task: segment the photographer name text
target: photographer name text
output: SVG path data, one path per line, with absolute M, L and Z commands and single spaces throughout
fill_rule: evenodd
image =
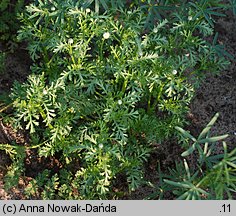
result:
M 88 213 L 95 213 L 99 212 L 102 213 L 106 213 L 117 212 L 117 209 L 115 205 L 101 203 L 100 205 L 87 204 L 83 205 L 76 204 L 74 205 L 58 205 L 54 204 L 40 205 L 28 205 L 24 204 L 16 205 L 17 204 L 7 205 L 8 204 L 3 205 L 3 209 L 2 209 L 4 214 L 9 214 L 9 213 L 13 214 L 20 213 L 62 213 L 60 212 L 69 213 L 83 213 L 81 212 Z

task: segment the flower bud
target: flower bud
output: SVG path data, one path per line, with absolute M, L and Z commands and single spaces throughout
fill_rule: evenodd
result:
M 178 74 L 177 73 L 177 70 L 173 70 L 172 73 L 174 75 Z
M 104 40 L 105 39 L 108 39 L 110 37 L 110 33 L 109 32 L 105 32 L 103 35 Z
M 71 37 L 68 41 L 69 44 L 73 44 L 73 39 Z

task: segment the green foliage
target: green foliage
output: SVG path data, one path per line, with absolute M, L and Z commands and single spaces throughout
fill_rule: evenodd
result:
M 16 146 L 10 146 L 6 144 L 1 144 L 0 147 L 0 149 L 5 150 L 11 156 L 12 162 L 11 166 L 9 167 L 8 168 L 7 174 L 4 177 L 4 188 L 7 190 L 11 189 L 14 186 L 18 185 L 18 182 L 20 177 L 24 171 L 24 165 L 25 153 L 25 149 L 21 147 Z
M 209 149 L 209 143 L 214 143 L 219 141 L 228 137 L 228 135 L 224 135 L 212 137 L 209 137 L 210 130 L 213 125 L 217 119 L 219 115 L 218 113 L 217 113 L 208 124 L 200 134 L 197 139 L 195 138 L 189 133 L 183 129 L 179 127 L 176 127 L 177 130 L 183 134 L 184 138 L 187 138 L 193 141 L 193 144 L 184 152 L 182 154 L 183 157 L 187 156 L 191 154 L 197 149 L 199 154 L 199 161 L 201 165 L 211 153 L 214 147 L 214 145 L 212 145 Z M 203 144 L 204 144 L 204 148 L 200 145 Z
M 19 23 L 17 19 L 17 13 L 18 13 L 23 10 L 22 9 L 26 1 L 24 0 L 1 0 L 0 5 L 0 40 L 7 41 L 9 46 L 10 41 L 15 41 L 16 37 L 16 32 L 19 28 Z
M 123 1 L 110 1 L 117 4 L 117 10 L 108 10 L 110 6 L 105 0 L 100 2 L 105 12 L 99 9 L 99 1 L 47 0 L 37 2 L 26 7 L 26 12 L 20 15 L 20 20 L 23 25 L 19 32 L 18 39 L 27 41 L 30 55 L 34 63 L 31 74 L 24 84 L 15 83 L 11 96 L 13 102 L 14 112 L 13 120 L 16 127 L 26 130 L 30 133 L 31 141 L 31 148 L 37 148 L 39 157 L 51 157 L 60 155 L 59 161 L 65 166 L 58 175 L 45 170 L 31 182 L 25 193 L 28 197 L 35 196 L 47 199 L 61 198 L 66 199 L 105 199 L 112 196 L 112 186 L 117 176 L 121 175 L 125 176 L 130 191 L 134 190 L 143 183 L 143 165 L 147 160 L 151 150 L 153 142 L 160 142 L 176 134 L 175 126 L 183 126 L 185 122 L 184 118 L 194 91 L 194 86 L 188 83 L 188 79 L 193 76 L 195 82 L 204 77 L 206 72 L 218 72 L 228 64 L 225 58 L 216 51 L 215 46 L 204 39 L 213 34 L 212 23 L 207 19 L 216 13 L 209 9 L 210 3 L 204 6 L 205 11 L 200 8 L 201 4 L 186 3 L 181 7 L 175 7 L 175 12 L 171 14 L 165 12 L 164 17 L 151 25 L 147 26 L 147 12 L 146 7 L 136 8 L 136 2 L 132 3 L 128 11 L 122 8 Z M 73 165 L 75 158 L 79 160 L 79 167 L 72 172 L 68 169 Z M 169 1 L 171 7 L 178 5 L 178 1 Z M 184 10 L 186 6 L 190 12 Z
M 233 14 L 236 15 L 236 0 L 230 0 L 230 8 L 232 8 Z
M 38 175 L 36 179 L 31 180 L 26 189 L 25 190 L 25 194 L 27 198 L 32 198 L 32 197 L 36 198 L 49 199 L 53 199 L 55 196 L 55 192 L 58 187 L 59 181 L 58 183 L 58 178 L 57 174 L 56 174 L 51 177 L 50 174 L 51 174 L 49 170 L 45 169 L 43 172 Z
M 185 14 L 189 13 L 189 17 L 201 19 L 205 19 L 213 28 L 214 24 L 214 17 L 221 16 L 226 16 L 222 13 L 219 13 L 219 10 L 230 8 L 235 8 L 235 0 L 229 0 L 229 4 L 224 3 L 220 0 L 202 0 L 198 1 L 176 0 L 162 0 L 158 1 L 154 0 L 137 0 L 131 1 L 119 0 L 113 1 L 115 0 L 87 0 L 85 1 L 78 1 L 81 7 L 85 8 L 89 7 L 93 9 L 97 13 L 102 13 L 106 11 L 111 9 L 115 11 L 126 8 L 130 9 L 139 8 L 144 12 L 146 16 L 145 23 L 145 28 L 152 29 L 157 22 L 166 18 L 171 13 L 180 13 L 180 11 Z
M 216 148 L 216 143 L 221 140 L 227 137 L 227 135 L 212 137 L 209 136 L 209 132 L 212 126 L 216 120 L 219 114 L 216 114 L 206 127 L 202 131 L 197 139 L 190 134 L 182 128 L 176 127 L 176 128 L 181 134 L 189 143 L 190 140 L 194 143 L 190 145 L 190 148 L 182 154 L 183 158 L 189 155 L 196 155 L 195 151 L 198 151 L 196 169 L 195 171 L 193 167 L 191 168 L 189 167 L 187 162 L 188 158 L 184 159 L 184 165 L 180 163 L 176 165 L 176 169 L 170 170 L 170 174 L 167 179 L 164 179 L 164 184 L 168 184 L 169 186 L 167 190 L 172 191 L 176 195 L 178 199 L 185 199 L 189 200 L 204 199 L 233 199 L 233 195 L 236 191 L 236 148 L 230 152 L 228 152 L 226 143 L 223 141 L 223 148 L 224 152 L 221 154 L 214 155 L 214 148 Z M 209 147 L 210 142 L 211 146 Z

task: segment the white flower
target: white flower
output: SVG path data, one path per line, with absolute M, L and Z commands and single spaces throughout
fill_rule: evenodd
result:
M 122 100 L 118 100 L 118 104 L 121 105 L 122 104 Z
M 99 148 L 102 149 L 103 148 L 103 144 L 99 144 Z
M 187 57 L 189 57 L 191 55 L 188 53 L 184 55 Z
M 55 11 L 57 9 L 54 7 L 55 6 L 51 7 L 51 11 Z
M 158 31 L 157 27 L 156 29 L 155 27 L 153 30 L 154 33 L 157 33 Z
M 108 39 L 110 37 L 110 33 L 109 32 L 105 32 L 103 35 L 104 40 L 105 39 Z
M 177 73 L 177 70 L 173 70 L 172 73 L 174 75 L 178 74 Z
M 90 8 L 86 8 L 86 12 L 89 13 L 91 12 Z
M 71 37 L 68 41 L 69 44 L 73 44 L 73 39 Z
M 47 90 L 45 88 L 43 91 L 44 96 L 45 95 L 47 94 Z
M 192 16 L 188 16 L 188 20 L 190 21 L 194 18 Z

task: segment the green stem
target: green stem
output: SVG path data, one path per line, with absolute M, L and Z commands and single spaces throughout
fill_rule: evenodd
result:
M 151 94 L 149 94 L 148 104 L 147 109 L 147 113 L 151 113 L 150 112 L 151 108 L 150 110 L 151 104 Z
M 11 107 L 13 103 L 10 104 L 6 106 L 1 109 L 0 108 L 0 113 L 6 110 L 10 107 Z M 2 105 L 2 104 L 1 103 L 1 105 Z
M 104 59 L 103 58 L 103 51 L 104 41 L 103 39 L 101 44 L 100 51 L 100 60 Z
M 123 83 L 122 89 L 123 95 L 125 93 L 128 82 L 128 79 L 129 78 L 125 79 Z
M 75 60 L 73 54 L 72 45 L 70 45 L 69 50 L 69 54 L 71 57 L 72 63 L 75 64 Z
M 43 109 L 40 107 L 40 113 L 43 119 L 45 120 L 47 117 Z M 48 122 L 48 127 L 51 129 L 53 129 L 53 126 L 49 123 Z
M 161 85 L 158 92 L 155 102 L 153 104 L 153 108 L 155 108 L 158 103 L 160 99 L 161 95 L 164 85 Z
M 48 53 L 46 47 L 43 47 L 43 56 L 44 62 L 48 63 L 49 62 Z

